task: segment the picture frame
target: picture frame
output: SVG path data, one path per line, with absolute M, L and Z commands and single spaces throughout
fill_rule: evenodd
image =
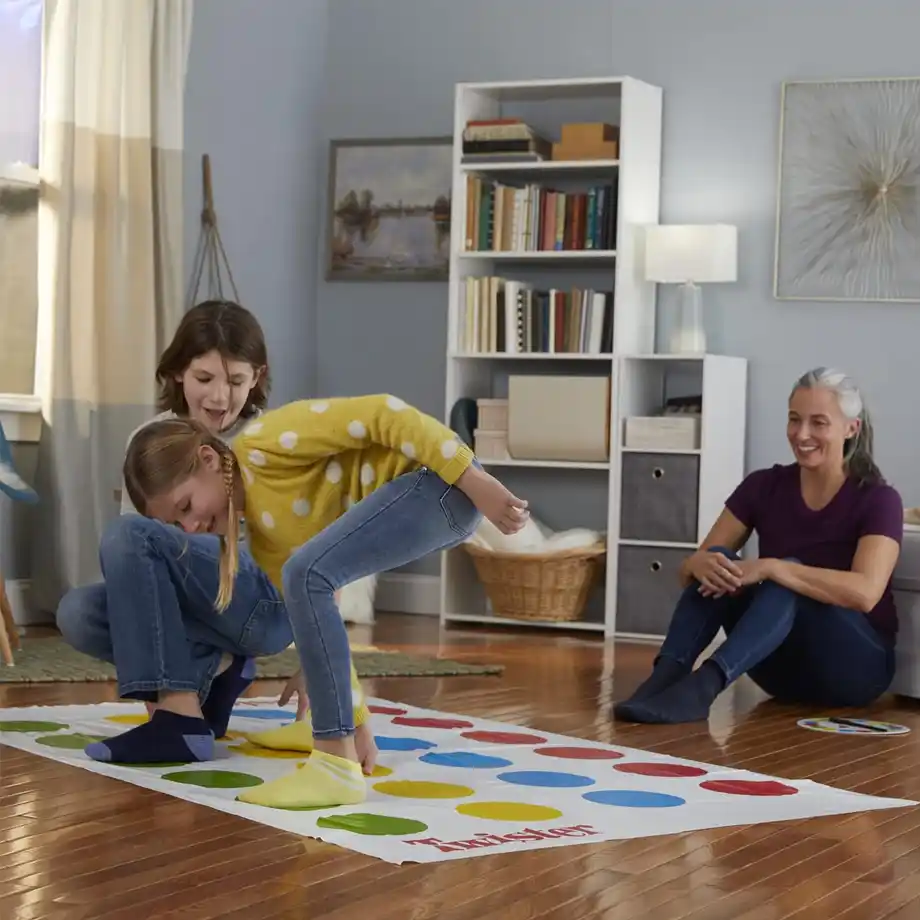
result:
M 920 172 L 920 78 L 882 78 L 793 81 L 783 82 L 781 96 L 774 275 L 774 296 L 777 300 L 920 303 Z
M 449 274 L 453 164 L 453 139 L 450 135 L 425 137 L 348 139 L 330 140 L 326 233 L 326 281 L 447 281 Z

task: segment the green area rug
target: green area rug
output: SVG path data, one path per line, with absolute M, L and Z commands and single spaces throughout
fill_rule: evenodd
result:
M 0 665 L 0 683 L 97 682 L 115 680 L 115 667 L 84 655 L 71 647 L 59 637 L 44 638 L 27 638 L 22 640 L 22 647 L 14 652 L 15 666 L 9 667 Z M 359 676 L 364 678 L 492 675 L 502 674 L 504 667 L 497 665 L 468 664 L 447 659 L 439 659 L 391 651 L 353 651 L 353 659 Z M 296 651 L 290 648 L 276 655 L 257 659 L 257 679 L 285 679 L 295 674 L 299 667 Z

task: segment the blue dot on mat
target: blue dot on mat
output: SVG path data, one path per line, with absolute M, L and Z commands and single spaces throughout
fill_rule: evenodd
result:
M 418 739 L 401 737 L 387 737 L 375 736 L 376 745 L 380 751 L 403 751 L 426 750 L 436 747 L 434 743 Z
M 294 720 L 295 713 L 279 709 L 259 709 L 245 707 L 247 708 L 234 708 L 231 715 L 245 718 L 275 720 L 281 719 Z
M 421 762 L 437 766 L 447 767 L 484 769 L 510 766 L 513 762 L 503 758 L 468 752 L 459 752 L 429 753 L 419 758 Z
M 594 784 L 595 780 L 589 777 L 575 774 L 547 771 L 518 771 L 500 774 L 496 778 L 512 784 L 527 786 L 553 788 L 570 788 L 588 786 Z
M 685 804 L 685 800 L 677 796 L 660 793 L 631 790 L 602 790 L 583 794 L 583 799 L 596 804 L 638 808 L 658 808 L 675 807 Z

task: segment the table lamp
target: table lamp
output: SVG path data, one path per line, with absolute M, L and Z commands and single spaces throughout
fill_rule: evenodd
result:
M 675 283 L 680 285 L 679 322 L 670 335 L 669 350 L 675 354 L 704 354 L 706 350 L 706 337 L 703 319 L 700 283 L 737 281 L 737 227 L 729 225 L 715 224 L 711 225 L 660 225 L 646 227 L 644 274 L 646 280 L 661 283 Z

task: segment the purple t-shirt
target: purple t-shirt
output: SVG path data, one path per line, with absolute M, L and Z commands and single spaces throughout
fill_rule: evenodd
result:
M 805 565 L 844 571 L 850 569 L 859 539 L 867 535 L 887 536 L 901 544 L 903 535 L 903 505 L 899 493 L 888 484 L 865 484 L 861 486 L 849 478 L 826 507 L 816 511 L 809 508 L 802 497 L 798 464 L 778 465 L 749 474 L 727 500 L 726 507 L 745 525 L 757 532 L 760 558 L 795 558 Z M 899 627 L 890 581 L 881 599 L 868 616 L 878 631 L 889 636 L 895 636 Z

